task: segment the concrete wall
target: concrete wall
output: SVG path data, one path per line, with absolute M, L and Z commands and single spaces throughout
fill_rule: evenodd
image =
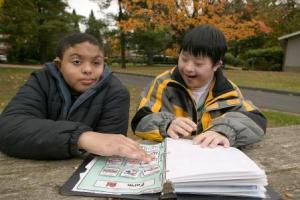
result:
M 299 71 L 300 73 L 300 35 L 297 35 L 297 36 L 289 38 L 287 40 L 285 52 L 284 67 L 284 71 Z

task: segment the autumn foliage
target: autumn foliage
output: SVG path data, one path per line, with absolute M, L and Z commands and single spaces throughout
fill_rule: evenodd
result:
M 249 17 L 252 11 L 252 5 L 245 3 L 238 11 L 231 7 L 233 1 L 223 0 L 214 1 L 210 0 L 195 1 L 197 0 L 135 0 L 131 1 L 122 1 L 122 6 L 128 15 L 128 18 L 119 22 L 119 26 L 123 31 L 128 32 L 138 29 L 146 29 L 151 28 L 155 30 L 168 30 L 170 34 L 181 37 L 186 30 L 197 25 L 206 23 L 207 24 L 212 24 L 220 28 L 225 34 L 228 40 L 240 40 L 254 35 L 260 31 L 264 24 L 260 21 L 256 20 L 253 16 Z

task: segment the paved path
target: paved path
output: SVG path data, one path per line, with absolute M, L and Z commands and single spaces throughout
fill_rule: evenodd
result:
M 273 92 L 258 90 L 251 89 L 241 88 L 241 90 L 245 98 L 249 99 L 257 106 L 261 108 L 265 108 L 275 110 L 300 114 L 300 96 L 297 96 L 289 94 Z M 120 80 L 126 84 L 130 84 L 135 85 L 142 87 L 146 86 L 153 78 L 152 77 L 136 75 L 128 74 L 115 73 Z

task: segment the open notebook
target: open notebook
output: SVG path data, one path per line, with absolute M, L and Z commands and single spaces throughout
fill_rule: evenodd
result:
M 70 190 L 88 196 L 91 194 L 99 194 L 103 196 L 113 196 L 132 195 L 153 194 L 171 193 L 178 194 L 207 195 L 235 196 L 246 197 L 265 198 L 265 187 L 267 184 L 267 179 L 264 171 L 257 166 L 249 157 L 239 150 L 233 147 L 225 148 L 220 146 L 215 148 L 202 148 L 198 145 L 193 145 L 191 140 L 167 138 L 164 142 L 153 144 L 140 144 L 149 154 L 155 155 L 155 159 L 150 163 L 144 163 L 134 160 L 127 159 L 119 157 L 95 157 L 85 165 L 85 170 L 81 172 L 79 177 Z
M 242 152 L 235 148 L 225 148 L 220 146 L 215 148 L 202 148 L 197 145 L 192 145 L 192 140 L 181 140 L 167 139 L 166 170 L 166 180 L 172 183 L 175 193 L 211 194 L 221 195 L 242 196 L 265 197 L 265 187 L 267 184 L 267 179 L 264 171 L 257 166 L 255 162 Z

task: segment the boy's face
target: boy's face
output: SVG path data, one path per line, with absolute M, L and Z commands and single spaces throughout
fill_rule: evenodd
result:
M 204 57 L 200 56 L 196 57 L 187 52 L 182 51 L 179 56 L 178 65 L 179 71 L 187 86 L 191 89 L 199 88 L 203 86 L 209 81 L 213 78 L 215 72 L 219 66 L 214 66 L 212 61 L 208 56 Z
M 99 48 L 99 47 L 95 45 L 88 42 L 84 42 L 75 45 L 66 49 L 63 55 L 63 59 L 58 67 L 64 78 L 66 82 L 74 91 L 82 93 L 96 83 L 100 78 L 103 72 L 104 66 L 104 59 L 103 52 Z

